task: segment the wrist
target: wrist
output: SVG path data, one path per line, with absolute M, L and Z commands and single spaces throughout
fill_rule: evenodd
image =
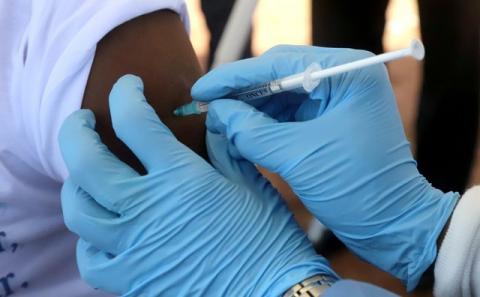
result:
M 444 227 L 437 240 L 437 247 L 440 248 L 446 235 L 446 234 L 451 222 L 451 217 L 452 219 L 451 215 Z M 452 212 L 452 215 L 455 210 L 455 207 Z
M 242 265 L 233 265 L 234 273 L 243 276 L 236 279 L 233 287 L 246 288 L 258 295 L 280 296 L 296 284 L 316 275 L 323 275 L 335 280 L 339 278 L 331 268 L 327 260 L 316 253 L 306 236 L 294 220 L 290 212 L 283 203 L 271 204 L 256 208 L 262 210 L 254 216 L 261 219 L 247 229 L 247 233 L 240 236 L 242 240 L 236 243 L 234 252 L 228 252 L 228 256 L 224 261 L 229 262 L 232 257 L 237 258 L 237 262 Z M 247 218 L 243 215 L 238 218 L 242 220 L 254 221 L 253 217 Z M 234 257 L 234 253 L 238 253 L 239 257 Z M 265 197 L 274 199 L 275 197 Z
M 422 176 L 418 175 L 415 179 L 412 179 L 399 190 L 394 191 L 397 195 L 386 196 L 397 202 L 394 207 L 390 205 L 389 209 L 392 213 L 393 221 L 386 226 L 382 236 L 389 238 L 383 242 L 379 239 L 374 241 L 377 243 L 377 253 L 373 256 L 379 261 L 373 263 L 401 280 L 406 286 L 408 291 L 414 290 L 419 284 L 422 277 L 434 262 L 437 254 L 437 242 L 454 209 L 459 197 L 457 193 L 445 193 L 435 188 Z
M 434 270 L 436 262 L 436 258 L 435 261 L 430 266 L 423 274 L 418 285 L 415 290 L 418 291 L 430 291 L 433 289 L 434 283 Z M 447 231 L 450 225 L 451 220 L 451 216 L 448 220 L 439 236 L 438 235 L 436 246 L 437 246 L 437 250 L 439 250 L 445 237 Z
M 281 296 L 298 284 L 312 277 L 321 275 L 326 278 L 332 283 L 340 279 L 331 267 L 327 259 L 316 253 L 308 239 L 305 237 L 289 243 L 279 243 L 284 247 L 275 259 L 266 270 L 262 273 L 265 277 L 262 282 L 268 285 L 269 290 L 271 296 Z

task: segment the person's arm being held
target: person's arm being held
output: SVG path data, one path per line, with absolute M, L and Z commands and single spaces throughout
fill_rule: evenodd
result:
M 183 23 L 177 14 L 168 10 L 163 10 L 139 17 L 121 25 L 104 37 L 98 45 L 85 92 L 82 107 L 93 110 L 96 117 L 96 129 L 107 146 L 122 160 L 142 171 L 141 165 L 133 154 L 121 141 L 117 139 L 112 128 L 108 104 L 108 96 L 112 86 L 120 77 L 128 73 L 138 75 L 144 81 L 145 93 L 154 109 L 179 140 L 201 156 L 206 158 L 204 116 L 195 116 L 184 118 L 173 117 L 172 111 L 177 107 L 191 100 L 190 89 L 193 84 L 201 75 L 201 70 Z

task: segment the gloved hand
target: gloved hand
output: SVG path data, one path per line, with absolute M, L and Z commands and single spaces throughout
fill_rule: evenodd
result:
M 206 126 L 211 133 L 225 134 L 230 141 L 230 151 L 282 176 L 290 185 L 308 209 L 358 255 L 399 278 L 406 283 L 409 291 L 416 286 L 422 274 L 432 263 L 436 256 L 436 240 L 449 217 L 458 198 L 456 193 L 444 193 L 432 187 L 418 171 L 402 126 L 391 85 L 385 67 L 377 65 L 324 79 L 310 95 L 300 92 L 275 95 L 257 102 L 255 108 L 242 102 L 230 100 L 217 100 L 210 103 Z M 313 62 L 318 62 L 323 69 L 370 56 L 369 52 L 347 49 L 337 49 L 295 46 L 279 46 L 257 58 L 245 60 L 219 67 L 202 77 L 192 88 L 193 100 L 206 101 L 221 98 L 228 98 L 228 94 L 275 79 L 301 72 Z
M 336 276 L 324 258 L 317 255 L 276 192 L 248 161 L 231 159 L 227 153 L 225 139 L 216 135 L 208 135 L 208 149 L 211 160 L 217 170 L 178 141 L 160 120 L 143 95 L 143 85 L 138 77 L 127 75 L 116 83 L 110 95 L 110 108 L 113 126 L 117 135 L 138 157 L 149 173 L 143 177 L 115 157 L 101 141 L 94 129 L 95 121 L 93 113 L 87 110 L 76 111 L 63 124 L 59 138 L 62 153 L 70 173 L 62 191 L 62 206 L 67 227 L 81 237 L 77 247 L 77 260 L 81 276 L 93 286 L 112 293 L 127 296 L 278 296 L 297 282 L 316 274 Z

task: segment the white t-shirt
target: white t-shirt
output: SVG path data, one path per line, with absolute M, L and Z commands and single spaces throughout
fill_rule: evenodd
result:
M 97 42 L 112 29 L 133 18 L 159 9 L 169 9 L 177 11 L 188 27 L 184 0 L 53 0 L 0 0 L 0 296 L 33 296 L 37 297 L 66 296 L 106 296 L 90 288 L 79 277 L 75 261 L 75 247 L 77 238 L 65 228 L 61 212 L 60 193 L 62 182 L 67 175 L 57 144 L 57 134 L 64 119 L 73 111 L 79 109 L 94 56 Z

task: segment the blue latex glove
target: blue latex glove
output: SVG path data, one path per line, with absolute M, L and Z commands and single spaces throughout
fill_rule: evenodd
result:
M 250 163 L 244 160 L 232 160 L 226 152 L 227 140 L 217 135 L 208 135 L 208 148 L 211 159 L 217 170 L 178 141 L 171 132 L 159 119 L 144 97 L 142 82 L 138 77 L 127 75 L 116 83 L 110 95 L 110 108 L 113 126 L 117 136 L 134 152 L 148 171 L 148 175 L 142 176 L 114 156 L 101 141 L 94 129 L 95 121 L 93 113 L 87 110 L 81 110 L 71 115 L 62 126 L 59 139 L 62 153 L 70 173 L 62 191 L 62 204 L 67 227 L 81 237 L 77 249 L 78 266 L 82 277 L 93 286 L 112 293 L 127 296 L 277 296 L 299 281 L 316 274 L 335 275 L 324 258 L 316 255 L 310 244 L 275 191 Z
M 391 85 L 384 65 L 377 65 L 324 79 L 310 95 L 300 92 L 275 95 L 257 102 L 256 109 L 242 102 L 230 100 L 218 100 L 210 103 L 207 121 L 209 131 L 226 135 L 230 141 L 229 150 L 280 175 L 287 181 L 309 210 L 358 255 L 399 278 L 406 283 L 409 291 L 416 286 L 422 274 L 432 263 L 436 256 L 436 241 L 454 207 L 459 195 L 455 193 L 444 193 L 432 187 L 418 171 L 402 126 Z M 279 46 L 258 58 L 250 59 L 219 67 L 201 78 L 192 89 L 193 99 L 200 101 L 208 101 L 219 98 L 228 98 L 229 93 L 282 77 L 301 72 L 313 62 L 319 63 L 323 69 L 367 57 L 370 53 L 356 50 L 293 46 Z

